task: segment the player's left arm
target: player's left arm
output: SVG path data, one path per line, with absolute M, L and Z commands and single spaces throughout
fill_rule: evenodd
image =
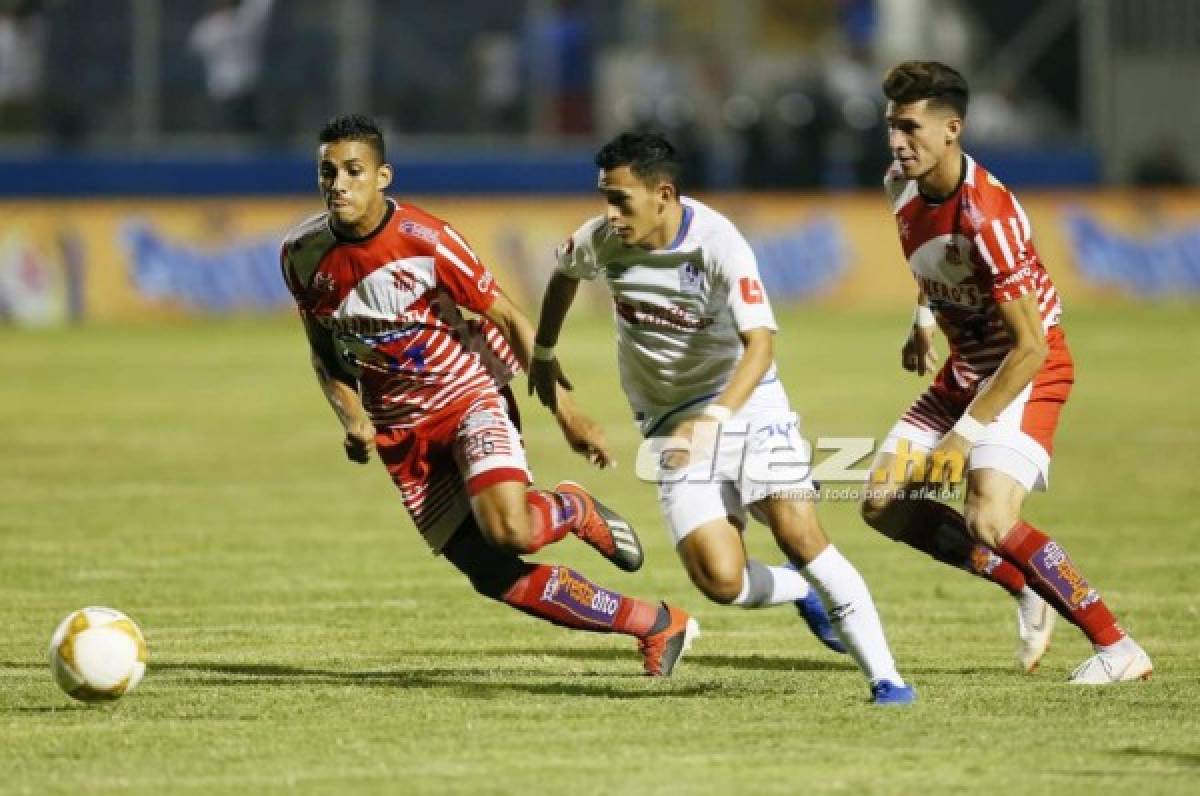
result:
M 737 363 L 725 388 L 711 403 L 727 409 L 732 413 L 736 413 L 749 399 L 751 394 L 767 373 L 774 359 L 773 344 L 775 331 L 766 327 L 738 331 L 739 336 L 745 348 L 744 353 Z
M 584 456 L 593 464 L 603 469 L 615 463 L 602 428 L 578 409 L 568 391 L 560 384 L 556 384 L 557 398 L 553 412 L 568 443 L 574 451 Z M 531 359 L 535 333 L 529 320 L 501 290 L 484 314 L 498 329 L 508 342 L 523 368 L 527 368 Z
M 721 422 L 740 410 L 771 367 L 774 360 L 773 345 L 776 323 L 760 277 L 755 256 L 749 244 L 739 234 L 730 236 L 715 258 L 715 265 L 729 284 L 729 308 L 744 349 L 724 388 L 704 409 L 701 415 L 684 420 L 672 430 L 673 436 L 690 438 L 695 425 L 706 420 Z M 671 466 L 681 466 L 682 462 L 677 458 Z
M 991 423 L 1032 381 L 1044 363 L 1049 352 L 1036 293 L 1028 292 L 1012 300 L 997 303 L 997 308 L 1014 344 L 993 376 L 967 409 L 969 415 L 983 425 Z
M 965 460 L 972 446 L 980 440 L 986 427 L 1031 383 L 1049 354 L 1035 293 L 1029 292 L 1014 299 L 997 303 L 999 312 L 1013 340 L 1014 344 L 995 373 L 951 430 L 942 439 L 929 458 L 929 477 L 939 482 L 954 468 L 945 468 L 939 473 L 932 471 L 937 461 Z

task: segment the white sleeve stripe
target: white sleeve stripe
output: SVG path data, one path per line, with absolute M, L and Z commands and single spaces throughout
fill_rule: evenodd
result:
M 1008 244 L 1003 226 L 999 220 L 993 219 L 991 223 L 992 231 L 996 238 L 999 247 L 1010 270 L 1015 267 L 1015 261 L 1011 250 Z
M 993 260 L 990 252 L 983 237 L 983 233 L 981 232 L 976 234 L 974 241 L 976 248 L 993 274 L 998 275 L 999 272 Z
M 1021 204 L 1013 197 L 1013 204 L 1017 212 L 1023 232 L 1023 239 L 1027 241 L 1031 240 L 1032 234 L 1029 220 Z
M 447 225 L 443 227 L 444 232 L 448 235 L 463 248 L 463 249 L 476 263 L 480 262 L 472 249 L 467 243 L 454 229 Z
M 457 255 L 444 244 L 440 243 L 437 246 L 436 251 L 450 261 L 468 277 L 474 277 L 474 273 L 465 265 Z
M 1016 242 L 1018 251 L 1022 258 L 1026 255 L 1026 251 L 1023 238 L 1022 233 L 1018 225 L 1018 220 L 1014 217 L 1009 217 L 1009 224 L 1013 234 L 1013 238 Z

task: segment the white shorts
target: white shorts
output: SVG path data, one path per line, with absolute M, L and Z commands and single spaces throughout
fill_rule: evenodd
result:
M 753 401 L 719 427 L 719 434 L 697 434 L 688 466 L 676 471 L 659 469 L 657 481 L 660 505 L 669 532 L 676 545 L 701 525 L 716 519 L 730 518 L 740 529 L 745 527 L 747 513 L 765 524 L 765 518 L 756 504 L 768 497 L 786 495 L 810 497 L 816 493 L 811 477 L 811 446 L 800 436 L 798 416 L 789 410 L 785 399 L 771 402 L 774 406 Z M 697 424 L 696 428 L 717 429 L 716 423 Z
M 1022 485 L 1027 492 L 1047 490 L 1048 484 L 1050 455 L 1038 441 L 1022 430 L 1022 418 L 1031 388 L 1027 387 L 994 421 L 986 426 L 984 438 L 970 449 L 967 462 L 967 470 L 993 469 L 1008 475 Z M 899 440 L 907 440 L 912 450 L 926 453 L 935 448 L 945 434 L 941 431 L 921 428 L 902 419 L 892 428 L 881 447 L 881 452 L 896 453 Z

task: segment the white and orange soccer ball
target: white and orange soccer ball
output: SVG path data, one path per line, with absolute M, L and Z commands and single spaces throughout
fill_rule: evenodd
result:
M 146 673 L 147 647 L 141 630 L 129 617 L 118 611 L 104 607 L 92 606 L 75 611 L 62 620 L 52 636 L 49 652 L 50 665 L 56 683 L 70 696 L 83 702 L 97 702 L 114 700 L 134 689 Z

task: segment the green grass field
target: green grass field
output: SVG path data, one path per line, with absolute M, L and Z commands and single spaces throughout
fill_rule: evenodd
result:
M 645 679 L 631 639 L 561 631 L 479 598 L 448 564 L 427 554 L 378 462 L 361 469 L 342 459 L 338 429 L 309 372 L 300 333 L 290 318 L 40 332 L 0 331 L 0 629 L 0 793 L 96 792 L 661 793 L 1196 793 L 1200 779 L 1200 716 L 1198 412 L 1200 325 L 1194 306 L 1069 311 L 1067 327 L 1080 375 L 1058 439 L 1052 492 L 1032 498 L 1027 518 L 1059 538 L 1157 662 L 1151 682 L 1089 691 L 1063 682 L 1091 648 L 1064 622 L 1040 673 L 1025 678 L 1010 665 L 1015 636 L 1012 603 L 1000 590 L 938 565 L 869 531 L 848 503 L 823 506 L 825 526 L 872 586 L 902 670 L 921 690 L 914 709 L 875 710 L 853 665 L 819 647 L 787 607 L 749 613 L 709 604 L 689 586 L 659 522 L 653 488 L 632 476 L 635 434 L 617 387 L 608 319 L 575 319 L 562 351 L 585 407 L 605 422 L 623 465 L 614 472 L 591 472 L 568 452 L 544 414 L 526 405 L 527 445 L 540 482 L 577 477 L 628 514 L 647 544 L 648 564 L 635 576 L 619 572 L 571 537 L 538 557 L 572 565 L 617 590 L 676 601 L 699 616 L 705 633 L 671 680 Z M 796 309 L 781 313 L 780 362 L 807 435 L 882 435 L 921 384 L 896 366 L 903 316 Z M 49 634 L 62 615 L 87 604 L 111 605 L 132 614 L 148 635 L 151 667 L 141 688 L 115 705 L 87 708 L 57 691 L 44 660 Z M 757 526 L 747 534 L 750 550 L 772 559 L 767 532 Z

